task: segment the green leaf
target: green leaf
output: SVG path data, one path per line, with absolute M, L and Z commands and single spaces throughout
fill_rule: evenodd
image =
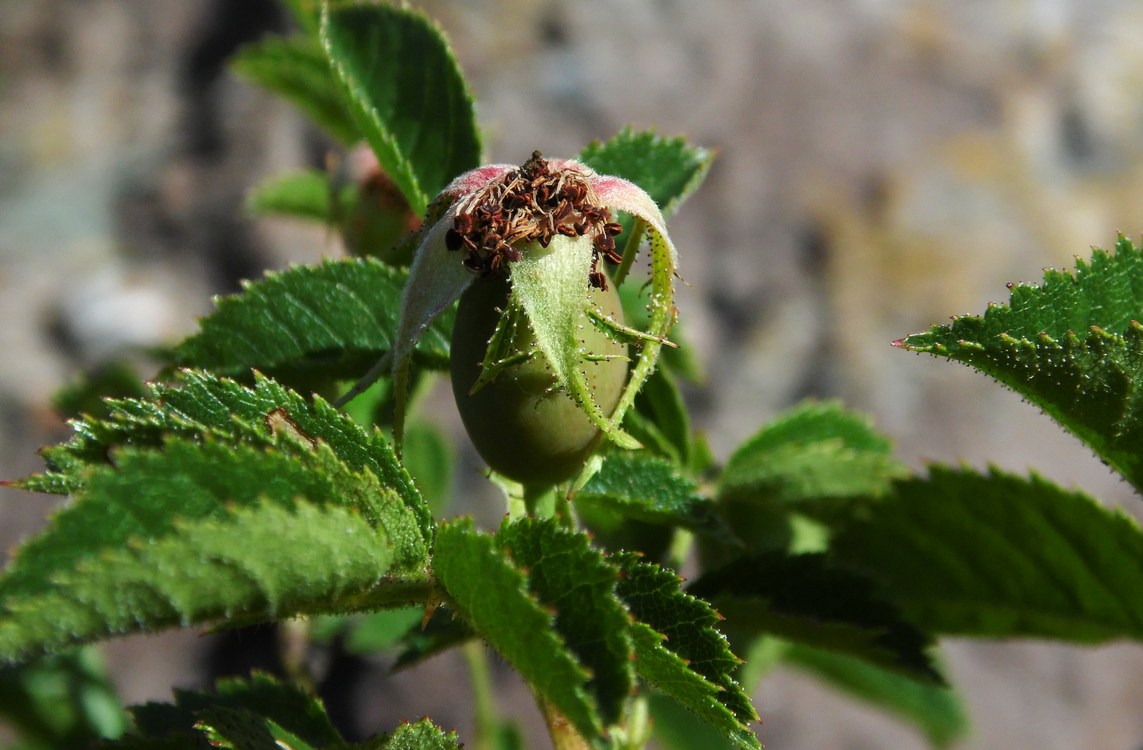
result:
M 402 724 L 388 739 L 380 744 L 368 743 L 364 750 L 460 750 L 461 746 L 454 732 L 445 732 L 433 724 L 427 719 L 423 719 L 415 723 Z
M 624 178 L 646 191 L 659 207 L 665 218 L 669 217 L 678 207 L 704 180 L 714 157 L 712 151 L 688 145 L 683 137 L 665 138 L 652 131 L 636 131 L 626 128 L 606 142 L 594 142 L 582 150 L 577 158 L 599 173 Z M 630 231 L 629 221 L 625 226 L 625 233 Z
M 301 36 L 294 36 L 286 38 L 270 36 L 244 47 L 231 59 L 231 68 L 237 74 L 281 96 L 296 106 L 343 146 L 349 146 L 361 140 L 362 136 L 338 88 L 337 80 L 317 39 Z
M 607 455 L 599 472 L 595 474 L 575 497 L 575 504 L 599 508 L 624 517 L 655 524 L 674 525 L 711 532 L 724 532 L 723 528 L 712 501 L 700 495 L 694 483 L 682 475 L 677 467 L 666 461 L 640 452 L 614 452 Z
M 506 555 L 498 538 L 476 532 L 470 520 L 464 519 L 441 526 L 437 533 L 433 562 L 434 570 L 456 610 L 483 638 L 525 678 L 537 695 L 544 697 L 586 737 L 600 736 L 603 728 L 596 699 L 588 687 L 590 674 L 578 660 L 556 628 L 555 618 L 529 589 L 528 576 Z
M 435 515 L 443 512 L 451 499 L 454 459 L 451 442 L 435 426 L 419 421 L 410 424 L 404 435 L 402 461 L 414 478 L 422 496 Z
M 303 461 L 311 459 L 319 445 L 327 445 L 337 459 L 354 471 L 367 471 L 376 476 L 384 487 L 393 489 L 416 522 L 415 528 L 404 528 L 400 507 L 387 504 L 385 513 L 368 519 L 375 524 L 385 523 L 389 533 L 404 540 L 397 547 L 410 550 L 426 547 L 432 534 L 432 517 L 407 472 L 400 466 L 390 446 L 378 432 L 367 433 L 345 415 L 318 398 L 311 403 L 267 378 L 257 378 L 253 388 L 200 372 L 184 371 L 177 385 L 151 385 L 150 400 L 127 399 L 110 402 L 112 414 L 108 420 L 82 420 L 72 424 L 77 434 L 67 443 L 44 450 L 49 472 L 22 481 L 17 485 L 35 491 L 71 493 L 84 487 L 88 467 L 105 465 L 114 449 L 121 445 L 161 447 L 168 437 L 179 436 L 198 441 L 210 439 L 228 443 L 273 446 Z M 419 540 L 411 536 L 418 529 Z
M 176 691 L 176 706 L 185 711 L 188 718 L 209 708 L 240 710 L 268 719 L 305 742 L 320 747 L 339 742 L 341 738 L 326 714 L 324 706 L 320 699 L 294 685 L 282 682 L 269 675 L 255 672 L 251 677 L 242 679 L 231 678 L 218 681 L 213 692 Z
M 718 570 L 705 574 L 689 588 L 691 592 L 708 600 L 726 617 L 728 630 L 752 635 L 775 635 L 795 642 L 848 653 L 884 667 L 897 669 L 916 678 L 939 682 L 943 681 L 926 652 L 930 638 L 903 618 L 897 606 L 877 591 L 873 580 L 833 565 L 824 554 L 788 555 L 779 551 L 742 557 Z
M 408 633 L 415 628 L 419 631 L 424 614 L 424 607 L 413 606 L 399 609 L 384 610 L 366 615 L 352 627 L 345 643 L 346 651 L 357 654 L 370 654 L 384 651 L 394 646 Z
M 721 618 L 707 603 L 679 590 L 680 579 L 672 571 L 640 560 L 631 553 L 614 557 L 624 571 L 617 591 L 638 621 L 632 628 L 636 654 L 635 668 L 640 677 L 694 712 L 705 721 L 720 729 L 740 747 L 759 748 L 757 739 L 746 725 L 758 718 L 749 698 L 732 676 L 740 662 L 730 650 L 725 638 L 714 626 Z
M 460 174 L 480 165 L 481 148 L 471 95 L 441 31 L 425 17 L 408 9 L 385 5 L 365 5 L 334 8 L 326 4 L 320 35 L 354 119 L 384 170 L 404 194 L 414 214 L 424 214 L 430 199 Z
M 139 748 L 171 749 L 220 747 L 238 750 L 318 750 L 460 750 L 455 734 L 443 732 L 426 719 L 402 725 L 390 735 L 375 737 L 359 745 L 345 743 L 330 722 L 320 701 L 305 691 L 256 673 L 251 680 L 225 680 L 219 683 L 215 692 L 176 691 L 175 705 L 149 703 L 133 708 L 138 732 L 124 741 L 101 745 L 108 750 L 125 750 Z M 192 731 L 192 727 L 202 732 L 204 736 Z
M 878 494 L 887 490 L 893 478 L 904 475 L 906 469 L 891 456 L 892 443 L 872 429 L 867 417 L 845 409 L 837 403 L 819 403 L 810 401 L 797 406 L 781 415 L 740 446 L 729 459 L 720 480 L 720 497 L 756 502 L 799 503 L 832 498 L 859 498 Z
M 121 552 L 106 551 L 73 570 L 57 575 L 53 589 L 4 598 L 0 621 L 0 658 L 10 658 L 115 635 L 228 620 L 245 622 L 348 609 L 357 606 L 377 606 L 375 602 L 356 603 L 378 584 L 391 556 L 387 543 L 356 515 L 342 508 L 299 505 L 295 511 L 271 506 L 236 512 L 228 519 L 179 524 L 170 536 L 154 542 L 136 542 Z
M 1089 263 L 1078 259 L 1074 275 L 1049 269 L 1041 286 L 1013 285 L 1009 305 L 990 305 L 983 317 L 956 317 L 951 324 L 906 337 L 894 344 L 908 350 L 930 353 L 970 365 L 1012 388 L 1085 442 L 1103 460 L 1143 492 L 1143 328 L 1143 252 L 1124 236 L 1119 237 L 1114 255 L 1096 248 Z
M 255 215 L 281 215 L 308 220 L 331 226 L 335 224 L 338 216 L 347 210 L 352 197 L 352 190 L 337 192 L 331 181 L 330 175 L 320 170 L 309 169 L 280 174 L 266 180 L 250 191 L 246 199 L 246 210 Z M 341 203 L 335 206 L 335 198 Z
M 1026 479 L 991 470 L 987 475 L 932 466 L 929 477 L 899 482 L 890 496 L 871 506 L 869 516 L 843 529 L 831 545 L 836 557 L 875 576 L 911 621 L 930 632 L 988 637 L 1045 637 L 1083 643 L 1098 643 L 1121 638 L 1143 640 L 1143 536 L 1136 522 L 1119 511 L 1107 510 L 1083 493 L 1066 491 L 1034 475 Z
M 286 466 L 272 454 L 172 443 L 164 453 L 120 451 L 120 469 L 96 469 L 79 502 L 19 553 L 0 583 L 0 658 L 10 658 L 113 635 L 226 620 L 242 622 L 375 607 L 385 602 L 384 577 L 394 557 L 393 539 L 368 523 L 355 508 L 293 500 L 303 490 L 284 481 L 275 486 L 275 473 Z M 185 496 L 192 507 L 182 519 L 130 517 L 128 512 Z M 122 526 L 107 531 L 85 525 L 100 515 L 110 516 Z M 245 500 L 246 487 L 260 480 L 265 484 L 261 503 Z M 88 505 L 112 507 L 103 513 L 78 510 Z M 135 505 L 118 511 L 124 498 L 133 498 Z M 126 528 L 137 522 L 143 529 L 136 534 Z M 214 512 L 201 512 L 213 502 Z
M 579 660 L 593 674 L 588 686 L 596 697 L 605 723 L 617 722 L 623 705 L 635 686 L 630 657 L 632 648 L 628 632 L 629 616 L 615 593 L 619 570 L 591 546 L 587 535 L 564 530 L 551 520 L 525 519 L 515 523 L 502 525 L 496 539 L 507 549 L 516 565 L 528 572 L 529 589 L 543 605 L 554 610 L 556 629 Z
M 256 673 L 251 680 L 227 680 L 220 682 L 214 693 L 176 691 L 175 705 L 151 703 L 133 708 L 137 727 L 136 733 L 119 741 L 99 745 L 105 750 L 205 750 L 216 747 L 237 750 L 320 750 L 460 750 L 455 733 L 444 733 L 426 718 L 414 723 L 404 723 L 390 735 L 377 736 L 361 744 L 347 744 L 331 724 L 320 701 L 307 692 Z
M 393 491 L 381 487 L 374 474 L 349 470 L 325 447 L 320 447 L 308 462 L 278 451 L 262 451 L 249 446 L 227 446 L 216 442 L 201 444 L 171 440 L 162 451 L 123 449 L 115 454 L 116 467 L 97 467 L 89 471 L 79 500 L 56 515 L 47 531 L 23 544 L 0 579 L 0 600 L 49 589 L 54 578 L 109 550 L 120 549 L 135 540 L 153 540 L 172 534 L 178 521 L 201 521 L 225 517 L 235 506 L 250 507 L 267 499 L 286 506 L 299 496 L 314 502 L 340 504 L 385 530 L 401 545 L 396 554 L 409 567 L 425 560 L 424 544 L 417 538 L 415 521 Z M 402 525 L 411 527 L 414 534 L 402 533 Z
M 175 349 L 174 361 L 181 366 L 199 367 L 237 376 L 252 368 L 265 369 L 285 367 L 302 368 L 342 378 L 354 378 L 391 348 L 407 273 L 371 259 L 355 260 L 327 261 L 315 266 L 301 266 L 282 272 L 268 274 L 262 281 L 246 284 L 243 293 L 217 300 L 217 310 L 200 321 L 201 332 L 186 340 Z M 420 364 L 439 369 L 447 368 L 453 314 L 440 316 L 420 338 L 416 350 Z
M 698 747 L 704 750 L 733 750 L 736 746 L 725 735 L 677 702 L 662 693 L 654 693 L 649 696 L 649 707 L 653 723 L 654 737 L 657 746 L 663 750 L 693 750 Z
M 944 748 L 965 737 L 969 730 L 969 723 L 965 708 L 958 694 L 951 688 L 911 678 L 897 671 L 880 668 L 864 660 L 835 652 L 795 644 L 785 651 L 784 657 L 787 662 L 814 675 L 838 689 L 891 713 L 912 724 L 924 734 L 929 743 L 936 747 Z
M 98 652 L 91 647 L 37 659 L 27 663 L 0 668 L 0 714 L 12 728 L 18 728 L 21 748 L 57 748 L 87 746 L 96 739 L 119 737 L 127 729 L 127 716 L 109 679 Z
M 227 750 L 275 750 L 284 747 L 294 750 L 316 750 L 313 746 L 284 729 L 271 719 L 264 718 L 244 709 L 211 707 L 199 712 L 195 727 L 206 736 L 211 747 Z

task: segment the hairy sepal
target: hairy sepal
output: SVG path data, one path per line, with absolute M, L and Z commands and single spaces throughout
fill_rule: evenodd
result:
M 593 352 L 586 352 L 581 342 L 584 327 L 592 325 L 587 314 L 590 304 L 588 294 L 590 287 L 587 280 L 592 266 L 592 243 L 590 238 L 556 236 L 546 249 L 534 244 L 525 249 L 520 260 L 512 264 L 511 274 L 513 299 L 525 312 L 536 340 L 537 347 L 546 358 L 552 370 L 558 388 L 564 390 L 611 441 L 625 448 L 638 448 L 638 443 L 620 430 L 617 416 L 604 414 L 593 394 L 582 369 L 582 361 Z

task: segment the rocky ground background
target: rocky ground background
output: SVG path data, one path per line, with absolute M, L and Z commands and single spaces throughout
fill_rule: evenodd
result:
M 1003 388 L 954 365 L 898 352 L 889 341 L 1006 297 L 1005 282 L 1038 280 L 1043 266 L 1068 267 L 1093 244 L 1111 245 L 1118 229 L 1138 237 L 1143 218 L 1143 6 L 1129 1 L 712 0 L 680 1 L 434 0 L 420 3 L 448 32 L 474 89 L 492 161 L 523 161 L 533 149 L 564 156 L 629 124 L 687 136 L 720 152 L 709 181 L 672 222 L 687 284 L 678 305 L 709 372 L 709 383 L 688 393 L 698 421 L 721 457 L 775 412 L 807 396 L 835 398 L 870 414 L 914 467 L 930 460 L 1038 471 L 1138 513 L 1142 502 L 1051 422 Z M 285 222 L 252 222 L 242 212 L 243 191 L 262 178 L 288 168 L 321 163 L 326 144 L 291 109 L 226 73 L 225 58 L 240 43 L 285 26 L 273 0 L 0 0 L 0 475 L 14 478 L 39 468 L 35 448 L 68 435 L 52 414 L 48 399 L 73 373 L 130 348 L 169 341 L 193 331 L 210 298 L 269 268 L 341 252 L 325 232 Z M 949 641 L 949 672 L 967 697 L 975 731 L 961 748 L 1143 748 L 1143 651 L 1137 645 L 1082 649 L 1041 644 Z M 757 696 L 764 743 L 770 748 L 923 748 L 913 731 L 793 673 L 779 672 L 767 678 Z M 252 661 L 257 640 L 220 645 L 215 638 L 179 633 L 110 643 L 107 653 L 127 700 L 166 699 L 170 685 L 199 686 L 227 653 Z M 452 695 L 460 662 L 447 656 L 389 682 L 365 665 L 354 666 L 363 730 L 374 730 L 426 712 L 465 731 L 469 710 Z M 9 546 L 41 522 L 51 502 L 0 489 L 0 543 Z M 504 674 L 504 699 L 535 720 L 521 687 Z M 471 459 L 460 468 L 460 480 L 481 481 Z M 442 390 L 441 421 L 456 426 Z

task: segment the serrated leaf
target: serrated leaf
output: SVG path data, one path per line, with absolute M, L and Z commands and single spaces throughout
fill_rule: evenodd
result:
M 315 750 L 322 748 L 345 750 L 362 747 L 384 747 L 384 744 L 350 745 L 344 742 L 330 721 L 320 700 L 305 690 L 256 672 L 250 679 L 222 679 L 211 692 L 175 690 L 175 704 L 150 703 L 131 708 L 136 720 L 136 733 L 126 741 L 103 746 L 107 749 L 207 747 L 232 748 L 236 750 Z
M 245 206 L 247 211 L 255 215 L 273 215 L 293 217 L 317 222 L 328 226 L 333 225 L 341 212 L 345 211 L 350 199 L 345 194 L 346 190 L 338 191 L 331 183 L 330 175 L 320 170 L 309 169 L 280 174 L 263 181 L 247 194 Z M 340 207 L 335 201 L 341 201 Z
M 748 499 L 755 502 L 797 503 L 830 498 L 871 496 L 885 491 L 893 478 L 904 475 L 906 469 L 891 456 L 892 446 L 888 439 L 874 431 L 865 416 L 845 409 L 837 403 L 820 403 L 810 401 L 795 407 L 776 418 L 738 448 L 729 459 L 720 479 L 721 498 Z
M 263 370 L 282 367 L 301 368 L 345 379 L 354 378 L 391 348 L 396 329 L 401 295 L 408 273 L 372 259 L 327 261 L 315 266 L 298 266 L 282 272 L 268 274 L 263 280 L 247 284 L 242 293 L 217 300 L 217 310 L 200 321 L 201 331 L 176 347 L 173 358 L 179 366 L 207 368 L 224 374 L 241 375 L 252 368 Z M 450 310 L 438 318 L 422 335 L 415 350 L 420 365 L 440 369 L 448 367 L 449 340 L 454 316 Z
M 210 707 L 200 712 L 195 727 L 206 736 L 211 747 L 226 750 L 311 750 L 315 748 L 286 730 L 271 719 L 265 718 L 247 710 L 218 707 Z
M 603 728 L 596 700 L 586 685 L 591 676 L 579 662 L 555 627 L 555 616 L 546 610 L 530 590 L 526 574 L 514 564 L 495 537 L 476 532 L 470 520 L 465 519 L 442 526 L 437 532 L 433 563 L 434 570 L 460 616 L 523 676 L 537 694 L 544 697 L 586 737 L 600 736 Z
M 629 518 L 655 524 L 676 525 L 692 529 L 713 532 L 724 531 L 712 501 L 700 495 L 694 483 L 680 473 L 678 468 L 667 461 L 638 452 L 614 452 L 607 455 L 599 472 L 595 474 L 575 497 L 576 506 L 589 505 Z
M 646 191 L 659 207 L 665 217 L 669 217 L 677 208 L 702 182 L 715 156 L 709 150 L 689 145 L 683 137 L 666 138 L 652 131 L 636 131 L 626 128 L 606 142 L 594 142 L 582 150 L 577 158 L 600 174 L 617 176 L 631 181 Z
M 169 437 L 182 437 L 199 441 L 209 439 L 232 445 L 247 444 L 275 447 L 305 461 L 322 443 L 328 446 L 337 459 L 354 471 L 368 471 L 380 479 L 382 485 L 395 491 L 415 521 L 420 540 L 407 536 L 413 529 L 404 527 L 402 509 L 387 505 L 381 516 L 370 516 L 371 523 L 384 525 L 389 533 L 400 539 L 399 549 L 425 548 L 432 534 L 433 519 L 406 471 L 400 466 L 390 446 L 378 432 L 367 433 L 346 416 L 318 398 L 311 403 L 267 378 L 257 378 L 253 388 L 201 372 L 184 371 L 176 385 L 152 384 L 149 400 L 127 399 L 110 402 L 112 414 L 108 420 L 81 420 L 72 424 L 77 434 L 69 442 L 43 451 L 50 471 L 22 481 L 18 486 L 37 491 L 75 492 L 83 487 L 88 467 L 106 465 L 112 450 L 121 445 L 160 447 Z
M 739 558 L 723 568 L 706 574 L 692 585 L 689 591 L 710 601 L 727 619 L 728 629 L 751 635 L 775 635 L 791 641 L 847 653 L 885 667 L 899 670 L 916 678 L 939 682 L 944 681 L 926 652 L 931 639 L 903 617 L 897 606 L 877 591 L 875 582 L 866 577 L 836 566 L 823 554 L 788 555 L 781 552 L 769 552 Z
M 969 723 L 965 708 L 958 694 L 951 688 L 913 679 L 897 671 L 880 668 L 866 661 L 839 653 L 793 644 L 785 651 L 784 660 L 854 697 L 895 715 L 913 725 L 924 734 L 929 743 L 935 747 L 944 748 L 963 738 L 969 732 Z
M 1119 511 L 1107 510 L 1083 493 L 1066 491 L 1039 477 L 1020 478 L 994 470 L 986 474 L 932 466 L 929 477 L 900 481 L 890 495 L 872 506 L 869 516 L 843 529 L 831 544 L 832 554 L 874 576 L 911 621 L 931 632 L 988 637 L 1045 637 L 1083 643 L 1098 643 L 1121 638 L 1143 640 L 1143 537 L 1137 523 Z
M 481 148 L 471 95 L 443 34 L 425 17 L 409 9 L 385 5 L 366 5 L 332 8 L 327 4 L 322 18 L 321 39 L 358 128 L 374 151 L 382 168 L 403 193 L 415 215 L 424 214 L 430 200 L 456 176 L 480 165 Z
M 647 697 L 653 725 L 654 739 L 659 750 L 694 750 L 698 748 L 705 750 L 732 750 L 737 746 L 720 731 L 663 693 L 653 693 Z
M 906 337 L 894 344 L 909 350 L 928 353 L 968 364 L 1015 390 L 1084 441 L 1095 453 L 1143 493 L 1143 326 L 1143 252 L 1124 236 L 1119 237 L 1114 255 L 1096 248 L 1089 263 L 1078 259 L 1074 274 L 1047 269 L 1042 286 L 1014 285 L 1009 305 L 991 304 L 983 316 L 956 317 L 951 324 Z
M 756 736 L 745 726 L 758 718 L 749 698 L 732 676 L 740 663 L 731 651 L 725 637 L 714 627 L 721 617 L 707 603 L 680 590 L 680 578 L 670 570 L 643 561 L 628 553 L 614 557 L 624 571 L 617 591 L 638 621 L 632 630 L 636 651 L 635 667 L 641 678 L 658 688 L 722 731 L 741 747 L 759 747 Z
M 340 93 L 337 81 L 329 61 L 317 39 L 299 35 L 286 38 L 270 36 L 240 49 L 231 61 L 231 68 L 239 75 L 281 96 L 296 106 L 331 136 L 345 146 L 349 146 L 361 140 L 362 134 L 350 113 L 348 105 Z
M 52 580 L 109 550 L 120 549 L 134 541 L 159 539 L 173 533 L 177 523 L 224 518 L 234 507 L 250 507 L 267 500 L 286 506 L 299 496 L 314 502 L 340 504 L 367 517 L 376 517 L 386 494 L 371 475 L 350 473 L 326 448 L 310 462 L 300 462 L 286 454 L 246 446 L 170 441 L 162 451 L 120 450 L 115 456 L 117 468 L 101 467 L 89 470 L 80 499 L 59 512 L 45 531 L 21 545 L 0 579 L 0 601 L 49 590 Z
M 270 504 L 235 510 L 224 517 L 177 523 L 169 534 L 157 539 L 134 539 L 119 549 L 104 548 L 67 568 L 56 570 L 49 585 L 21 590 L 0 600 L 0 658 L 9 659 L 115 635 L 228 620 L 246 622 L 379 606 L 369 595 L 382 587 L 392 557 L 391 542 L 350 509 L 298 502 L 293 509 Z
M 454 732 L 445 732 L 427 719 L 423 719 L 415 723 L 406 723 L 402 725 L 383 743 L 375 745 L 369 742 L 364 750 L 412 750 L 460 750 L 461 746 Z
M 175 691 L 176 705 L 194 714 L 209 707 L 240 709 L 271 720 L 289 732 L 309 743 L 320 747 L 339 742 L 341 738 L 328 717 L 320 699 L 294 685 L 283 682 L 269 675 L 256 672 L 248 678 L 219 680 L 213 692 L 189 691 Z
M 332 726 L 320 701 L 307 692 L 256 673 L 251 680 L 227 680 L 220 682 L 215 692 L 176 691 L 175 705 L 151 703 L 131 709 L 136 717 L 137 733 L 118 741 L 99 745 L 104 750 L 196 750 L 214 747 L 250 750 L 460 750 L 455 733 L 446 733 L 426 719 L 401 725 L 390 735 L 377 736 L 360 744 L 347 744 Z M 200 732 L 190 732 L 192 726 Z
M 628 632 L 629 616 L 615 593 L 619 570 L 592 547 L 586 535 L 561 529 L 553 520 L 524 519 L 501 527 L 496 539 L 509 551 L 515 564 L 528 572 L 529 590 L 538 597 L 541 604 L 554 610 L 556 629 L 579 660 L 593 674 L 588 686 L 596 698 L 604 721 L 609 724 L 618 721 L 623 704 L 634 688 L 634 677 L 630 660 L 632 646 Z

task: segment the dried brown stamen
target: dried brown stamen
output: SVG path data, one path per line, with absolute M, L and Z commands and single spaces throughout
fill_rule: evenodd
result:
M 588 176 L 574 167 L 553 168 L 537 150 L 520 168 L 511 170 L 481 189 L 461 199 L 452 227 L 446 232 L 445 243 L 449 251 L 464 251 L 463 265 L 484 277 L 505 270 L 506 263 L 520 260 L 520 244 L 535 242 L 546 248 L 557 235 L 569 237 L 591 236 L 593 244 L 592 266 L 587 281 L 596 288 L 607 289 L 606 275 L 597 269 L 600 257 L 614 264 L 621 259 L 615 248 L 614 237 L 622 231 L 622 225 L 611 221 L 611 211 L 597 204 Z

